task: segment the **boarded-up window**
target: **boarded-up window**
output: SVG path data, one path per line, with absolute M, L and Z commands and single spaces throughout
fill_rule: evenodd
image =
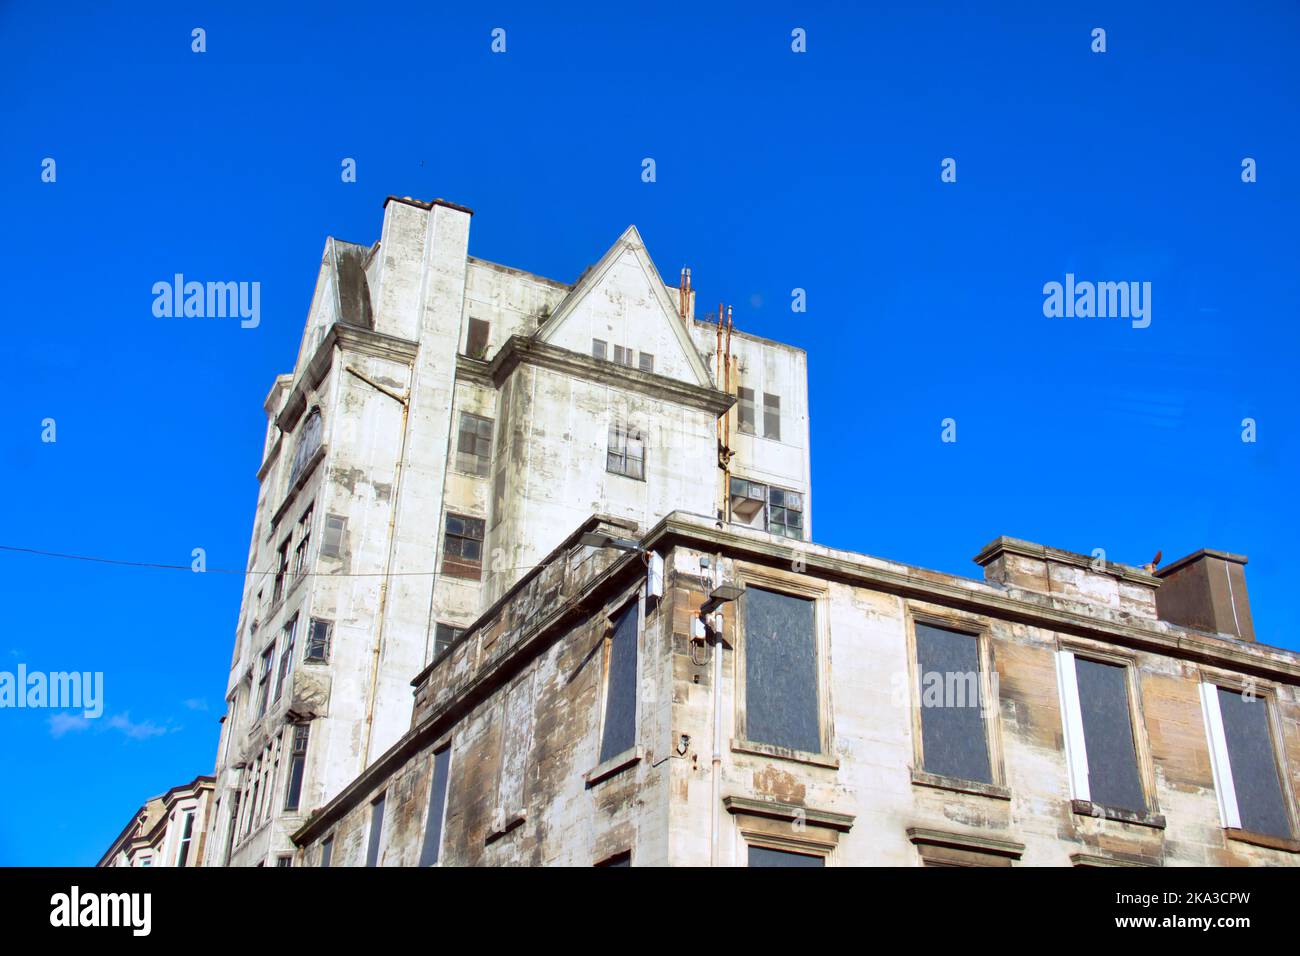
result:
M 780 398 L 776 395 L 764 393 L 763 399 L 764 411 L 764 438 L 779 440 L 781 436 Z
M 654 358 L 653 354 L 642 352 L 639 355 L 639 367 L 641 371 L 654 372 Z
M 480 580 L 482 568 L 482 552 L 485 521 L 481 519 L 449 513 L 445 517 L 445 527 L 442 572 L 450 576 L 475 580 Z
M 750 586 L 743 595 L 745 676 L 745 736 L 750 741 L 814 753 L 821 752 L 820 713 L 813 601 Z
M 1274 743 L 1269 723 L 1266 698 L 1220 687 L 1217 691 L 1228 758 L 1231 770 L 1241 828 L 1258 833 L 1284 838 L 1292 838 L 1292 829 L 1280 782 Z
M 753 845 L 748 845 L 748 867 L 824 867 L 825 863 L 824 857 L 818 855 L 801 853 Z
M 738 387 L 738 427 L 741 432 L 749 434 L 755 434 L 755 410 L 754 391 L 748 388 Z
M 465 354 L 471 358 L 484 359 L 487 351 L 490 328 L 490 324 L 486 321 L 475 318 L 469 318 L 466 347 Z
M 607 471 L 640 480 L 644 480 L 645 443 L 642 431 L 636 427 L 615 421 L 609 425 L 607 464 Z
M 515 683 L 506 694 L 504 703 L 502 759 L 498 783 L 497 806 L 502 816 L 500 822 L 502 826 L 508 826 L 519 818 L 526 805 L 526 785 L 528 761 L 532 745 L 533 723 L 533 674 L 531 670 L 527 675 Z
M 616 364 L 631 367 L 633 364 L 634 351 L 630 348 L 618 345 L 615 345 L 613 351 L 613 359 Z
M 341 556 L 346 525 L 346 517 L 334 514 L 327 514 L 325 519 L 320 552 L 323 556 L 336 557 Z
M 444 818 L 449 779 L 449 767 L 451 750 L 449 745 L 434 754 L 429 804 L 419 866 L 431 866 L 437 864 L 440 858 Z
M 479 476 L 486 476 L 490 471 L 493 423 L 490 419 L 471 414 L 463 411 L 460 416 L 456 456 L 456 469 L 464 473 Z
M 1127 674 L 1124 666 L 1089 660 L 1075 656 L 1075 667 L 1088 770 L 1090 800 L 1096 804 L 1143 813 L 1148 809 L 1139 773 L 1130 712 Z
M 605 711 L 599 759 L 602 763 L 631 749 L 635 745 L 636 712 L 638 605 L 632 602 L 617 618 L 612 635 L 607 643 Z
M 382 834 L 386 797 L 382 794 L 372 802 L 369 833 L 365 866 L 370 867 L 377 867 L 380 849 L 380 842 Z
M 930 773 L 989 784 L 993 783 L 981 702 L 981 684 L 978 637 L 918 622 L 916 626 L 916 645 L 921 711 L 923 768 Z
M 331 835 L 322 840 L 321 851 L 321 860 L 320 867 L 325 868 L 330 867 L 334 837 Z
M 604 361 L 607 357 L 607 342 L 600 339 L 593 339 L 592 350 L 592 354 L 593 358 Z

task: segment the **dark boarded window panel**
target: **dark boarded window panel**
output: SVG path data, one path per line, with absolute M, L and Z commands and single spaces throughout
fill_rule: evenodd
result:
M 429 807 L 420 859 L 420 866 L 433 866 L 439 861 L 440 856 L 443 822 L 449 778 L 450 746 L 435 753 L 433 761 L 433 770 L 431 783 Z
M 369 841 L 367 846 L 366 867 L 373 867 L 377 866 L 383 824 L 385 805 L 385 796 L 381 795 L 372 805 L 369 834 Z
M 1076 657 L 1075 664 L 1087 760 L 1090 797 L 1094 803 L 1141 813 L 1148 810 L 1139 775 L 1130 714 L 1126 669 L 1122 666 L 1088 660 Z
M 637 665 L 637 638 L 638 610 L 635 602 L 625 609 L 617 621 L 609 649 L 609 654 L 604 725 L 599 759 L 602 763 L 623 753 L 635 744 Z
M 823 857 L 816 855 L 799 853 L 774 849 L 752 845 L 748 847 L 748 867 L 823 867 L 825 862 Z
M 329 868 L 331 860 L 333 843 L 333 836 L 331 835 L 322 842 L 321 863 L 321 868 Z
M 1281 787 L 1272 737 L 1267 714 L 1267 701 L 1263 698 L 1248 699 L 1240 691 L 1219 687 L 1218 693 L 1222 719 L 1242 828 L 1258 833 L 1285 838 L 1293 836 Z
M 485 359 L 488 343 L 490 324 L 486 321 L 470 317 L 467 336 L 466 353 L 470 358 Z
M 814 613 L 812 600 L 751 587 L 744 592 L 746 698 L 745 735 L 751 741 L 815 753 L 821 750 Z
M 980 704 L 980 676 L 978 639 L 971 635 L 947 630 L 918 622 L 915 627 L 921 703 L 923 764 L 926 772 L 977 782 L 993 783 L 985 730 Z

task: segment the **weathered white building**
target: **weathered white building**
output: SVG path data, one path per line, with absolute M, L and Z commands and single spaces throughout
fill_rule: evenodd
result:
M 264 865 L 294 850 L 289 836 L 400 739 L 412 722 L 411 678 L 445 654 L 455 638 L 593 513 L 617 517 L 634 537 L 677 509 L 804 540 L 811 530 L 806 362 L 800 350 L 733 331 L 720 306 L 713 322 L 698 322 L 687 272 L 676 287 L 665 284 L 632 226 L 572 286 L 469 256 L 470 210 L 449 202 L 389 198 L 379 241 L 369 248 L 328 239 L 296 366 L 276 381 L 265 401 L 268 423 L 255 522 L 216 769 L 217 790 L 207 864 Z

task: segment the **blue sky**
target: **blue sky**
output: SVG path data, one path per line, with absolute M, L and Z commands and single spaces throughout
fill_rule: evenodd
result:
M 1044 4 L 907 4 L 866 14 L 849 5 L 594 5 L 546 14 L 508 6 L 326 3 L 299 17 L 257 3 L 90 5 L 76 15 L 27 1 L 0 4 L 0 82 L 5 118 L 0 150 L 0 295 L 7 326 L 0 544 L 180 565 L 203 546 L 210 568 L 243 568 L 247 555 L 268 386 L 293 364 L 326 235 L 368 244 L 378 237 L 385 195 L 440 196 L 474 207 L 470 253 L 571 282 L 634 222 L 665 277 L 690 264 L 702 303 L 731 302 L 738 328 L 803 346 L 810 357 L 815 539 L 832 545 L 975 577 L 971 556 L 1001 533 L 1136 564 L 1209 546 L 1244 553 L 1259 639 L 1300 649 L 1294 579 L 1298 256 L 1298 10 L 1294 5 Z M 7 613 L 0 669 L 104 671 L 106 718 L 59 734 L 48 711 L 0 711 L 0 864 L 93 864 L 144 799 L 211 769 L 241 592 L 235 575 L 115 567 L 0 552 Z M 262 322 L 155 319 L 150 288 L 174 275 L 262 283 Z M 1151 282 L 1151 322 L 1044 318 L 1042 286 L 1070 272 L 1085 280 Z M 357 159 L 358 182 L 340 182 L 341 158 Z M 793 288 L 807 289 L 807 314 L 790 312 Z M 1090 52 L 1092 28 L 1107 29 L 1107 52 Z M 207 53 L 191 53 L 192 28 L 207 30 Z M 957 160 L 957 183 L 939 181 L 943 158 Z M 792 28 L 807 30 L 807 53 L 790 51 Z M 506 29 L 506 54 L 490 52 L 492 28 Z M 957 443 L 940 442 L 942 419 L 957 420 Z M 1242 158 L 1257 160 L 1258 182 L 1241 182 Z M 1244 417 L 1257 420 L 1258 442 L 1241 442 Z M 643 158 L 656 159 L 657 182 L 640 181 Z M 57 442 L 41 442 L 42 419 L 56 419 Z M 41 182 L 43 158 L 56 159 L 56 182 Z

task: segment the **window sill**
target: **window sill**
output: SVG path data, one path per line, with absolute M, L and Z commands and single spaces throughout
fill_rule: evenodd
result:
M 1300 853 L 1300 840 L 1279 837 L 1237 828 L 1224 828 L 1227 839 L 1290 853 Z
M 840 765 L 837 759 L 825 753 L 816 753 L 786 748 L 734 737 L 730 742 L 731 752 L 749 754 L 777 758 L 838 771 Z
M 1009 801 L 1011 797 L 1010 789 L 1003 786 L 926 772 L 921 770 L 911 769 L 911 781 L 914 785 L 968 794 Z
M 484 841 L 485 845 L 490 845 L 523 824 L 526 820 L 526 809 L 520 809 L 514 813 L 506 817 L 487 834 Z
M 638 763 L 644 758 L 644 749 L 640 746 L 635 746 L 614 757 L 599 764 L 585 775 L 586 786 L 589 788 L 605 780 Z
M 1162 830 L 1166 827 L 1166 819 L 1162 814 L 1141 813 L 1121 808 L 1106 806 L 1089 801 L 1075 799 L 1071 801 L 1071 807 L 1074 814 L 1099 819 L 1104 819 Z

